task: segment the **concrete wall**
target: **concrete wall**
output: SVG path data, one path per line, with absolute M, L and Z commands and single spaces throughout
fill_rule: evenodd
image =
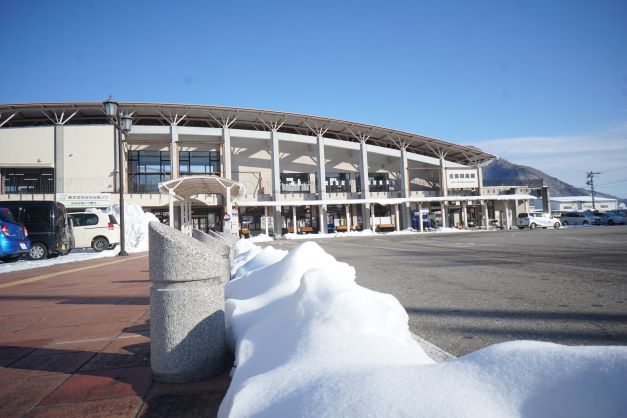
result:
M 54 163 L 54 127 L 35 127 L 33 128 L 4 128 L 0 129 L 0 143 L 3 151 L 0 154 L 0 167 L 26 167 L 30 168 L 45 167 L 53 167 Z

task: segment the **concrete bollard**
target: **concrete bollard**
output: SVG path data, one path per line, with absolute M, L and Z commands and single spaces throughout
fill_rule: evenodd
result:
M 224 261 L 224 269 L 221 276 L 224 283 L 229 282 L 231 273 L 230 270 L 233 246 L 228 244 L 230 243 L 225 240 L 219 240 L 198 229 L 192 229 L 192 237 L 197 240 L 208 246 L 210 250 L 221 255 Z
M 151 366 L 155 380 L 168 383 L 185 383 L 203 380 L 223 372 L 227 369 L 226 352 L 224 306 L 224 257 L 217 252 L 209 250 L 206 245 L 171 227 L 152 221 L 149 226 L 149 265 L 150 279 L 153 283 L 150 291 L 151 325 Z

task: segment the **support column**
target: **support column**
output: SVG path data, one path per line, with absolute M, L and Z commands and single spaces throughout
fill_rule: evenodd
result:
M 529 202 L 528 200 L 525 200 L 524 205 L 525 203 L 525 212 L 527 212 L 528 213 L 530 209 Z
M 401 148 L 401 189 L 403 198 L 408 198 L 410 194 L 408 165 L 407 154 L 406 148 Z M 411 213 L 410 209 L 409 202 L 403 202 L 402 205 L 402 224 L 404 228 L 409 228 L 411 225 Z
M 319 223 L 319 233 L 322 234 L 326 234 L 327 232 L 327 219 L 326 212 L 327 214 L 327 209 L 326 205 L 319 205 L 318 209 Z
M 280 166 L 279 142 L 277 130 L 273 129 L 271 131 L 271 157 L 272 179 L 272 192 L 273 200 L 277 201 L 281 199 Z M 282 207 L 280 206 L 274 207 L 273 215 L 275 226 L 275 233 L 282 234 L 282 217 L 281 213 Z
M 360 166 L 361 188 L 361 198 L 366 200 L 369 196 L 368 168 L 367 145 L 363 139 L 360 143 Z M 371 228 L 371 213 L 372 209 L 370 204 L 366 203 L 362 203 L 362 215 L 363 229 L 367 229 Z
M 227 126 L 223 126 L 222 130 L 223 152 L 223 158 L 224 170 L 223 177 L 229 179 L 233 179 L 232 173 L 232 169 L 231 160 L 232 156 L 231 151 L 231 147 L 230 130 Z
M 468 224 L 467 223 L 467 202 L 463 201 L 462 204 L 462 217 L 463 229 L 467 229 Z
M 442 222 L 442 226 L 443 228 L 447 228 L 448 221 L 447 217 L 448 213 L 447 206 L 447 202 L 445 201 L 444 200 L 441 204 Z
M 447 178 L 446 173 L 445 160 L 442 158 L 440 158 L 440 179 L 441 195 L 444 196 L 448 196 Z
M 487 205 L 487 201 L 481 200 L 480 205 L 481 203 L 482 221 L 482 226 L 486 229 L 488 228 L 489 224 L 488 214 Z
M 55 202 L 57 199 L 57 193 L 64 193 L 64 149 L 63 124 L 55 124 L 54 127 L 54 182 Z
M 345 210 L 347 226 L 347 232 L 350 232 L 351 228 L 351 223 L 352 225 L 350 214 L 350 205 L 348 204 L 346 205 L 345 206 Z
M 418 205 L 419 219 L 419 229 L 421 233 L 424 232 L 423 218 L 422 211 L 422 204 L 420 201 Z
M 179 161 L 178 138 L 178 126 L 173 123 L 170 127 L 170 152 L 171 174 L 171 179 L 179 178 L 180 175 L 179 170 Z
M 296 234 L 298 233 L 297 218 L 296 210 L 296 206 L 292 206 L 292 219 L 293 233 Z
M 478 195 L 481 196 L 483 187 L 483 177 L 482 168 L 480 164 L 476 164 L 477 175 L 478 183 Z
M 173 228 L 174 228 L 175 223 L 174 222 L 174 199 L 173 192 L 170 188 L 169 191 L 169 226 Z
M 505 227 L 506 229 L 510 229 L 510 210 L 509 205 L 510 207 L 510 202 L 508 201 L 503 201 L 505 208 Z
M 396 231 L 400 231 L 400 224 L 398 204 L 394 204 L 395 212 L 395 229 Z M 403 209 L 405 209 L 405 203 L 403 203 Z
M 372 204 L 370 208 L 370 227 L 373 233 L 374 231 L 375 233 L 376 227 L 374 217 L 374 204 Z
M 319 200 L 326 200 L 326 187 L 325 183 L 326 179 L 326 163 L 324 145 L 324 139 L 322 135 L 318 134 L 317 137 L 317 177 L 319 190 L 318 191 L 318 196 Z M 320 225 L 319 230 L 320 234 L 327 234 L 326 205 L 319 205 L 319 221 Z

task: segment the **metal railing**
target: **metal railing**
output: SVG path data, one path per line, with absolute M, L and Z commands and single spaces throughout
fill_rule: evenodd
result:
M 31 179 L 19 177 L 3 178 L 0 194 L 15 194 L 19 195 L 34 194 L 51 194 L 55 193 L 55 187 L 53 178 L 33 178 Z M 105 178 L 65 178 L 57 179 L 60 187 L 57 193 L 110 193 L 115 192 L 113 185 L 113 180 L 110 176 Z

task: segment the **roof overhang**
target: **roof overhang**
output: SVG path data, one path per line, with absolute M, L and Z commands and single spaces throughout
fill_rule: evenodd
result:
M 240 183 L 236 181 L 217 176 L 190 176 L 171 180 L 159 184 L 159 189 L 162 194 L 171 194 L 180 199 L 189 199 L 202 194 L 219 194 L 225 196 L 230 191 L 231 198 L 234 199 L 244 194 L 244 186 Z
M 181 126 L 214 127 L 228 126 L 236 129 L 269 130 L 274 129 L 284 132 L 313 136 L 321 134 L 325 137 L 353 142 L 362 140 L 374 145 L 394 149 L 406 149 L 410 152 L 464 164 L 480 164 L 496 158 L 496 155 L 485 152 L 473 146 L 461 145 L 417 134 L 361 123 L 311 115 L 244 108 L 203 105 L 180 104 L 119 102 L 120 110 L 133 116 L 135 125 L 164 125 L 177 124 Z M 69 103 L 33 103 L 0 105 L 0 127 L 34 126 L 51 125 L 58 121 L 70 124 L 109 124 L 100 102 L 73 102 Z

